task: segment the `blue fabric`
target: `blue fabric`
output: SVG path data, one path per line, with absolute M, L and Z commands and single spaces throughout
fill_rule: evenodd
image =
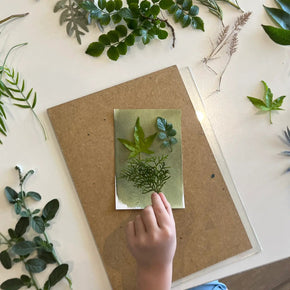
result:
M 187 289 L 190 290 L 225 290 L 227 289 L 226 285 L 222 283 L 217 280 L 203 285 L 201 285 L 193 288 Z

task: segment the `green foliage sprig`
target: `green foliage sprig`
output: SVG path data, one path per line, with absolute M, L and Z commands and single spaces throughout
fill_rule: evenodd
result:
M 5 136 L 7 136 L 7 128 L 6 123 L 7 119 L 6 108 L 6 103 L 3 101 L 4 97 L 10 99 L 14 105 L 20 108 L 25 109 L 30 109 L 33 114 L 39 123 L 42 129 L 46 141 L 47 137 L 46 132 L 40 120 L 34 110 L 37 102 L 37 95 L 35 90 L 33 94 L 33 88 L 30 89 L 27 94 L 25 93 L 26 87 L 25 89 L 26 84 L 24 80 L 21 81 L 19 73 L 12 69 L 7 65 L 7 60 L 10 54 L 14 49 L 27 45 L 27 43 L 21 43 L 10 48 L 4 59 L 3 63 L 0 67 L 0 133 Z M 15 18 L 19 18 L 28 15 L 28 13 L 20 14 L 12 15 L 0 21 L 0 24 L 8 21 Z M 3 144 L 1 140 L 0 138 L 0 144 Z M 32 102 L 29 102 L 31 98 Z
M 31 210 L 27 205 L 27 200 L 32 200 L 37 201 L 41 200 L 41 195 L 33 191 L 24 192 L 24 183 L 34 172 L 32 169 L 23 175 L 20 167 L 16 166 L 19 176 L 19 183 L 20 191 L 18 192 L 8 186 L 3 190 L 8 201 L 14 208 L 16 215 L 20 216 L 14 229 L 8 228 L 8 238 L 0 232 L 0 247 L 5 247 L 0 254 L 0 261 L 4 268 L 9 269 L 15 264 L 20 262 L 24 264 L 27 274 L 24 274 L 17 278 L 8 279 L 1 284 L 0 288 L 6 290 L 19 289 L 23 287 L 33 287 L 38 290 L 48 290 L 65 277 L 71 290 L 72 288 L 72 281 L 67 277 L 68 269 L 68 265 L 60 263 L 55 251 L 54 247 L 48 237 L 46 230 L 50 225 L 50 221 L 54 219 L 59 209 L 59 203 L 57 199 L 53 199 L 46 204 L 42 210 L 38 209 Z M 40 288 L 35 278 L 35 274 L 45 271 L 47 264 L 58 264 L 49 275 L 42 288 Z
M 133 182 L 134 186 L 142 191 L 142 195 L 153 191 L 159 193 L 166 182 L 170 177 L 169 167 L 166 164 L 166 160 L 168 157 L 168 155 L 164 155 L 162 156 L 154 156 L 140 160 L 136 158 L 130 159 L 126 168 L 122 170 L 120 177 L 121 178 L 125 179 L 130 182 Z
M 276 0 L 274 1 L 278 4 L 280 8 L 273 8 L 265 6 L 264 7 L 267 13 L 274 22 L 279 26 L 278 28 L 273 26 L 266 25 L 262 25 L 262 26 L 264 30 L 271 39 L 276 43 L 282 45 L 290 45 L 290 1 L 288 0 Z
M 265 112 L 269 112 L 269 116 L 270 124 L 272 124 L 271 112 L 274 111 L 279 110 L 283 110 L 281 107 L 283 103 L 283 101 L 286 96 L 281 96 L 278 98 L 274 100 L 273 99 L 273 95 L 270 88 L 268 86 L 263 80 L 262 82 L 264 86 L 264 95 L 263 100 L 251 97 L 247 97 L 254 106 L 260 110 Z
M 159 129 L 158 137 L 162 142 L 161 146 L 165 148 L 168 148 L 171 153 L 172 151 L 172 145 L 176 144 L 177 143 L 177 139 L 173 136 L 176 136 L 176 130 L 174 129 L 172 124 L 167 122 L 167 120 L 161 117 L 157 117 L 157 122 L 156 120 L 158 131 Z
M 95 20 L 102 28 L 110 24 L 114 24 L 114 29 L 100 35 L 97 42 L 90 43 L 85 53 L 96 57 L 101 55 L 107 47 L 107 56 L 112 60 L 117 60 L 122 55 L 127 55 L 128 47 L 133 46 L 137 40 L 141 39 L 145 46 L 153 39 L 166 39 L 168 36 L 167 28 L 172 32 L 173 40 L 173 48 L 175 41 L 175 34 L 174 29 L 167 19 L 162 17 L 162 10 L 166 11 L 173 16 L 174 21 L 180 23 L 182 27 L 186 27 L 190 25 L 194 28 L 204 30 L 204 25 L 202 19 L 197 16 L 199 9 L 197 6 L 192 4 L 192 0 L 155 0 L 152 2 L 145 0 L 140 1 L 138 0 L 127 0 L 127 7 L 123 7 L 123 2 L 120 0 L 99 0 L 96 5 L 92 2 L 87 0 L 80 4 L 81 8 L 88 12 L 90 20 Z
M 118 139 L 127 149 L 131 151 L 129 158 L 133 158 L 137 156 L 138 156 L 140 160 L 141 156 L 141 153 L 152 154 L 155 152 L 149 149 L 151 146 L 157 134 L 158 133 L 155 133 L 146 138 L 143 129 L 140 124 L 140 120 L 138 116 L 134 128 L 134 142 L 125 139 L 119 138 Z

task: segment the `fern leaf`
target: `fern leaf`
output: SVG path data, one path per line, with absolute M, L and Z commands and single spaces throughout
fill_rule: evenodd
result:
M 28 101 L 33 90 L 33 88 L 31 88 L 27 95 L 25 99 L 25 101 Z
M 16 106 L 22 108 L 28 108 L 26 109 L 31 108 L 30 105 L 14 104 Z
M 35 91 L 34 95 L 34 99 L 32 105 L 32 109 L 34 109 L 36 105 L 37 101 L 37 94 Z
M 23 92 L 25 88 L 25 81 L 23 79 L 22 83 L 21 92 Z

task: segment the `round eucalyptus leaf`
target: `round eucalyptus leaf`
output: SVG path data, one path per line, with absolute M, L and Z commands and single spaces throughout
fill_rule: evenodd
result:
M 150 12 L 153 16 L 158 17 L 156 16 L 160 13 L 160 9 L 159 5 L 155 4 L 156 5 L 152 5 L 150 9 Z
M 95 42 L 91 43 L 88 47 L 86 51 L 86 54 L 96 57 L 100 56 L 103 52 L 105 48 L 105 45 L 103 43 L 99 42 Z
M 125 37 L 127 34 L 127 30 L 126 26 L 122 25 L 117 25 L 115 28 L 115 29 L 118 33 L 120 37 Z
M 184 0 L 183 4 L 182 5 L 183 10 L 188 11 L 189 11 L 192 6 L 192 0 Z
M 165 28 L 166 27 L 166 23 L 165 22 L 161 22 L 160 25 L 161 28 Z
M 119 23 L 122 19 L 122 17 L 117 13 L 112 15 L 112 20 L 115 24 Z
M 170 14 L 174 14 L 179 8 L 177 4 L 174 4 L 170 6 L 168 10 L 168 11 Z
M 188 15 L 184 15 L 182 21 L 181 21 L 183 29 L 184 28 L 190 25 L 191 23 L 191 17 Z
M 106 0 L 98 0 L 98 4 L 99 8 L 103 10 L 104 9 L 106 8 Z
M 104 15 L 103 13 L 99 19 L 100 24 L 106 26 L 104 25 L 108 25 L 110 23 L 111 17 L 110 19 L 110 14 L 108 13 L 104 13 Z
M 115 1 L 113 0 L 109 0 L 106 4 L 106 9 L 109 13 L 115 10 Z
M 159 3 L 160 8 L 164 10 L 166 10 L 170 7 L 175 4 L 173 0 L 161 0 Z M 156 2 L 158 2 L 157 0 Z
M 178 22 L 183 16 L 184 15 L 182 9 L 180 9 L 178 8 L 176 12 L 174 14 L 174 18 L 175 22 Z
M 125 40 L 125 44 L 128 46 L 130 46 L 134 45 L 135 41 L 135 36 L 133 34 L 129 34 L 126 38 Z
M 165 30 L 163 30 L 159 29 L 158 32 L 158 38 L 161 39 L 166 39 L 168 36 L 168 32 Z
M 144 10 L 148 10 L 149 9 L 151 5 L 149 1 L 145 0 L 143 1 L 141 1 L 140 6 L 141 9 Z
M 120 42 L 117 46 L 117 48 L 119 52 L 120 55 L 126 55 L 127 51 L 127 44 L 126 46 L 125 42 Z
M 115 10 L 120 10 L 122 8 L 123 4 L 122 0 L 114 0 L 115 4 Z
M 110 42 L 111 44 L 109 37 L 105 34 L 103 34 L 99 36 L 98 41 L 101 43 L 105 45 L 110 45 Z
M 169 130 L 167 134 L 169 134 L 167 135 L 172 137 L 176 135 L 176 130 L 174 129 L 170 129 L 172 130 Z
M 198 15 L 199 11 L 199 7 L 195 5 L 194 5 L 190 7 L 189 14 L 190 16 L 194 16 Z
M 199 17 L 195 16 L 196 17 L 192 17 L 192 26 L 196 29 L 198 29 L 204 31 L 204 24 L 203 20 Z
M 117 31 L 113 30 L 112 30 L 108 32 L 107 35 L 110 40 L 111 43 L 115 43 L 119 41 L 119 35 Z
M 119 55 L 120 55 L 118 50 L 117 47 L 113 46 L 112 46 L 108 49 L 107 54 L 107 56 L 112 60 L 116 61 L 119 57 Z

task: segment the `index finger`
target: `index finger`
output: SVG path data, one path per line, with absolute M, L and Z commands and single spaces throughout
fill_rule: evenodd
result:
M 160 228 L 166 225 L 170 222 L 170 216 L 161 198 L 158 193 L 153 193 L 151 197 L 152 201 L 152 205 L 157 222 Z

